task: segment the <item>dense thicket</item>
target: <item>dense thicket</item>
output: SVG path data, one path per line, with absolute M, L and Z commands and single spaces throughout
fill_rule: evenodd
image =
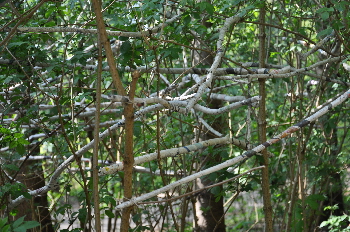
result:
M 349 1 L 323 0 L 296 1 L 186 0 L 101 1 L 64 1 L 0 0 L 0 168 L 0 231 L 257 231 L 349 231 L 349 171 L 349 92 L 350 5 Z

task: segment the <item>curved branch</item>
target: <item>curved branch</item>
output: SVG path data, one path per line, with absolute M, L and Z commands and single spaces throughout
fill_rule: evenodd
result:
M 159 194 L 196 179 L 209 174 L 231 166 L 239 162 L 245 161 L 255 155 L 269 146 L 279 141 L 283 138 L 288 136 L 314 121 L 326 113 L 330 110 L 343 102 L 350 97 L 350 88 L 348 91 L 337 98 L 326 106 L 307 118 L 284 131 L 280 134 L 248 151 L 239 156 L 233 158 L 222 163 L 212 167 L 186 177 L 168 185 L 158 189 L 146 194 L 134 198 L 127 202 L 120 204 L 116 207 L 116 210 L 120 210 L 124 208 L 135 204 L 135 205 L 139 202 L 146 200 Z

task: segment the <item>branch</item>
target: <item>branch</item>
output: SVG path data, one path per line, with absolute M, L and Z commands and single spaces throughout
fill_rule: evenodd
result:
M 128 95 L 129 102 L 125 104 L 124 110 L 125 124 L 125 137 L 123 161 L 124 167 L 124 175 L 123 179 L 124 189 L 124 197 L 125 201 L 132 197 L 133 176 L 134 156 L 133 152 L 134 146 L 133 139 L 134 133 L 134 106 L 131 102 L 132 102 L 134 98 L 138 79 L 140 76 L 139 72 L 136 71 L 132 73 L 132 80 L 130 85 L 130 89 Z M 121 232 L 127 232 L 130 225 L 129 223 L 130 215 L 133 207 L 129 207 L 124 209 L 122 214 L 121 221 Z
M 272 73 L 266 74 L 251 74 L 234 76 L 229 78 L 227 78 L 224 80 L 239 78 L 285 78 L 289 77 L 294 76 L 299 73 L 303 73 L 307 71 L 311 70 L 317 67 L 318 66 L 323 65 L 329 63 L 336 62 L 340 62 L 346 59 L 350 56 L 350 54 L 349 54 L 341 56 L 333 57 L 332 57 L 316 63 L 307 67 L 298 69 L 292 69 L 295 71 L 282 74 L 276 74 Z
M 260 166 L 251 169 L 232 178 L 229 179 L 218 183 L 207 186 L 204 187 L 188 193 L 168 199 L 159 201 L 140 202 L 137 204 L 155 204 L 160 203 L 173 201 L 184 197 L 187 196 L 192 195 L 198 192 L 205 191 L 203 190 L 209 189 L 214 187 L 219 186 L 232 181 L 245 175 L 251 172 L 261 169 L 265 168 L 265 166 Z
M 105 42 L 107 39 L 105 35 L 105 28 L 101 26 L 101 20 L 103 24 L 102 15 L 99 2 L 95 0 L 92 0 L 96 16 L 96 20 L 98 23 L 98 32 L 99 30 L 98 39 L 98 64 L 96 86 L 96 102 L 95 121 L 96 121 L 94 130 L 93 135 L 94 140 L 92 160 L 92 185 L 93 189 L 92 191 L 94 207 L 95 221 L 95 227 L 96 231 L 101 232 L 101 227 L 100 208 L 99 206 L 100 202 L 98 187 L 99 189 L 98 166 L 99 140 L 100 119 L 101 99 L 102 89 L 101 91 L 102 79 L 102 45 L 104 44 L 108 58 L 111 58 L 109 53 L 111 48 L 109 43 Z M 118 92 L 122 93 L 119 88 L 124 89 L 121 87 L 121 83 L 117 72 L 117 74 L 113 78 L 114 83 L 116 86 Z M 111 69 L 112 77 L 115 70 Z M 114 60 L 113 55 L 112 58 Z
M 151 73 L 158 72 L 164 74 L 193 74 L 204 75 L 210 73 L 211 69 L 205 68 L 195 68 L 191 67 L 187 68 L 158 68 L 146 67 L 137 67 L 136 69 L 128 67 L 125 67 L 124 72 L 133 72 L 137 70 L 141 73 Z M 268 69 L 253 69 L 249 70 L 242 68 L 218 68 L 212 71 L 213 75 L 217 76 L 228 75 L 228 74 L 243 75 L 251 73 L 282 73 L 279 70 L 271 71 Z M 65 63 L 66 66 L 72 68 L 79 67 L 86 70 L 91 70 L 96 71 L 98 66 L 94 65 L 83 65 L 78 63 L 74 64 L 69 64 Z M 16 65 L 21 64 L 27 64 L 28 62 L 19 60 L 15 62 L 14 60 L 0 58 L 0 64 Z M 49 67 L 54 64 L 40 62 L 36 62 L 33 66 L 40 67 Z M 104 71 L 108 71 L 111 69 L 107 66 L 102 69 Z M 279 68 L 282 66 L 276 66 Z M 254 64 L 256 63 L 251 63 Z
M 3 30 L 5 31 L 14 30 L 18 32 L 43 32 L 47 33 L 54 32 L 68 32 L 86 34 L 98 34 L 98 29 L 85 29 L 81 28 L 61 27 L 20 27 L 16 28 L 7 28 Z M 116 36 L 131 37 L 146 37 L 151 36 L 156 33 L 160 32 L 162 28 L 177 20 L 182 16 L 180 15 L 176 15 L 162 24 L 156 27 L 146 30 L 138 32 L 113 31 L 107 30 L 106 29 L 106 34 L 109 36 L 113 36 L 118 37 Z
M 211 87 L 211 85 L 214 75 L 214 73 L 219 66 L 221 61 L 221 59 L 224 54 L 223 43 L 225 35 L 225 34 L 231 25 L 240 21 L 242 17 L 232 16 L 234 17 L 227 18 L 225 21 L 224 26 L 220 29 L 219 34 L 219 38 L 217 42 L 217 53 L 215 57 L 214 61 L 210 69 L 209 68 L 209 73 L 205 81 L 200 86 L 197 92 L 193 98 L 189 101 L 187 107 L 186 105 L 186 110 L 187 114 L 193 107 L 207 88 Z
M 85 153 L 92 148 L 94 144 L 94 140 L 93 140 L 84 146 L 78 151 L 73 155 L 67 158 L 63 163 L 58 166 L 50 178 L 49 182 L 44 186 L 38 189 L 27 192 L 34 197 L 47 192 L 56 188 L 59 187 L 58 179 L 62 172 L 75 160 L 75 156 L 80 157 Z M 121 126 L 123 126 L 126 120 L 120 120 L 112 126 L 107 129 L 99 135 L 99 139 L 101 140 L 109 135 L 111 131 L 115 130 Z M 135 113 L 135 117 L 142 117 L 143 115 L 153 111 L 162 109 L 164 107 L 159 104 L 150 106 Z M 8 209 L 12 209 L 17 206 L 26 199 L 23 195 L 15 199 L 8 205 Z
M 109 96 L 104 95 L 104 98 L 108 98 L 113 101 L 116 101 L 124 103 L 144 104 L 151 103 L 158 103 L 165 107 L 167 109 L 177 112 L 185 112 L 179 107 L 186 107 L 189 103 L 185 101 L 167 101 L 164 99 L 155 97 L 153 98 L 136 98 L 132 101 L 130 101 L 128 97 L 127 97 L 116 95 L 108 97 Z M 197 104 L 194 105 L 193 109 L 204 113 L 207 114 L 215 115 L 230 111 L 231 110 L 246 105 L 251 105 L 256 102 L 260 100 L 260 96 L 256 96 L 251 98 L 243 100 L 239 102 L 232 103 L 224 107 L 222 107 L 218 109 L 213 109 Z
M 310 55 L 318 50 L 323 54 L 324 52 L 326 56 L 327 54 L 327 53 L 321 49 L 318 49 L 321 47 L 327 42 L 335 35 L 335 31 L 333 30 L 331 34 L 328 35 L 323 39 L 315 45 L 311 45 L 311 50 L 301 55 L 301 59 L 305 59 Z
M 131 205 L 135 205 L 139 202 L 143 201 L 158 195 L 163 192 L 168 191 L 176 187 L 194 180 L 201 177 L 220 170 L 226 168 L 235 164 L 239 162 L 244 161 L 252 157 L 258 152 L 263 150 L 269 146 L 279 141 L 283 138 L 288 136 L 314 121 L 326 113 L 333 108 L 337 106 L 343 102 L 350 97 L 350 90 L 349 90 L 343 94 L 330 103 L 325 107 L 321 109 L 312 115 L 306 118 L 302 121 L 282 132 L 282 133 L 252 149 L 246 152 L 241 155 L 226 161 L 222 163 L 212 167 L 186 177 L 175 182 L 146 194 L 134 198 L 127 202 L 120 204 L 116 207 L 116 210 L 120 210 Z
M 175 157 L 181 154 L 185 154 L 199 150 L 209 146 L 219 145 L 232 144 L 240 148 L 247 150 L 247 144 L 243 141 L 234 138 L 224 137 L 219 138 L 211 139 L 193 144 L 177 148 L 173 148 L 160 151 L 160 158 Z M 124 169 L 124 166 L 122 162 L 118 162 L 107 167 L 100 168 L 99 174 L 100 176 L 107 175 L 111 175 L 115 173 Z M 134 164 L 136 165 L 155 160 L 158 158 L 158 152 L 153 152 L 155 153 L 146 154 L 142 156 L 136 157 Z
M 19 20 L 13 28 L 8 31 L 10 31 L 4 39 L 0 43 L 0 47 L 7 43 L 7 41 L 9 41 L 15 33 L 21 23 L 23 23 L 33 15 L 47 0 L 41 0 L 39 3 L 30 10 L 26 12 L 25 13 Z
M 116 65 L 114 58 L 113 52 L 106 32 L 105 24 L 103 20 L 102 11 L 99 0 L 92 0 L 93 4 L 94 11 L 96 15 L 96 19 L 97 23 L 99 38 L 100 43 L 102 44 L 105 50 L 106 55 L 108 64 L 110 68 L 110 73 L 111 73 L 114 85 L 117 90 L 118 93 L 122 95 L 126 95 L 125 91 L 122 85 L 122 84 Z M 102 61 L 101 59 L 101 64 L 99 65 L 102 65 Z M 101 71 L 102 73 L 102 69 L 101 67 Z
M 129 204 L 133 204 L 139 201 L 142 201 L 156 195 L 161 192 L 166 191 L 187 182 L 216 171 L 233 165 L 251 157 L 267 147 L 305 126 L 315 120 L 346 100 L 350 95 L 350 90 L 333 101 L 324 106 L 322 109 L 294 126 L 291 127 L 277 136 L 251 150 L 246 152 L 240 156 L 234 158 L 223 163 L 202 171 L 178 181 L 168 186 L 166 186 L 149 194 L 141 196 L 119 206 L 118 209 L 130 206 Z M 200 149 L 210 145 L 225 144 L 231 142 L 236 145 L 241 145 L 245 143 L 233 138 L 223 137 L 225 138 L 217 138 L 215 144 L 209 144 L 208 141 L 213 142 L 213 140 L 204 141 L 200 143 L 178 148 L 165 150 L 160 152 L 162 157 L 170 157 Z M 74 161 L 74 156 L 72 155 L 58 167 L 51 177 L 47 185 L 38 189 L 27 192 L 34 197 L 53 189 L 57 188 L 60 185 L 57 183 L 59 175 L 65 170 L 70 163 Z M 123 164 L 116 164 L 108 167 L 101 168 L 99 171 L 99 175 L 111 174 L 123 169 Z M 139 117 L 152 111 L 162 109 L 163 105 L 157 104 L 146 108 L 135 113 L 135 117 Z M 158 154 L 157 153 L 153 153 L 146 156 L 138 157 L 135 158 L 135 164 L 146 162 L 156 159 Z M 124 120 L 121 120 L 100 134 L 99 138 L 102 139 L 109 135 L 110 131 L 117 129 L 120 126 L 124 124 Z M 91 149 L 95 141 L 93 140 L 75 153 L 78 158 L 84 153 Z M 13 200 L 8 206 L 8 209 L 12 209 L 26 199 L 23 195 Z M 151 195 L 157 191 L 158 191 L 155 195 Z M 188 178 L 194 178 L 189 180 Z
M 37 155 L 39 156 L 34 156 L 22 157 L 12 161 L 31 161 L 46 160 L 57 159 L 55 158 L 57 157 Z M 153 171 L 149 168 L 148 168 L 141 166 L 134 166 L 133 169 L 136 172 L 142 173 L 146 173 L 159 176 L 161 174 L 161 170 L 157 169 L 158 170 Z M 98 160 L 98 164 L 107 165 L 111 165 L 113 162 L 106 160 Z M 166 170 L 168 171 L 162 172 L 162 174 L 170 176 L 174 176 L 176 173 L 173 171 L 172 171 Z M 88 158 L 81 158 L 80 162 L 90 163 L 92 159 Z M 83 170 L 87 170 L 91 171 L 90 167 Z M 5 160 L 5 159 L 0 157 L 0 160 Z M 118 163 L 122 163 L 120 162 L 115 162 Z M 177 175 L 180 175 L 178 172 Z M 11 177 L 8 174 L 9 178 Z M 69 169 L 72 170 L 72 169 L 73 168 Z
M 230 96 L 223 94 L 217 94 L 211 93 L 210 96 L 211 99 L 221 100 L 223 101 L 234 102 L 246 100 L 246 97 L 244 96 Z

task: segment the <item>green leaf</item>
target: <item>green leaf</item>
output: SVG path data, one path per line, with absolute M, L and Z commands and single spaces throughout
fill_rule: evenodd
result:
M 184 25 L 188 25 L 191 21 L 191 18 L 188 14 L 187 16 L 183 18 Z
M 22 138 L 18 138 L 17 141 L 19 144 L 25 145 L 29 145 L 31 143 L 25 139 L 21 137 Z
M 214 6 L 208 2 L 204 1 L 197 4 L 197 5 L 199 8 L 201 12 L 205 11 L 209 14 L 212 15 L 214 12 Z
M 79 214 L 78 213 L 78 218 L 81 222 L 85 222 L 85 221 L 87 218 L 87 210 L 86 208 L 82 208 L 78 210 Z
M 52 6 L 48 8 L 45 13 L 45 18 L 49 18 L 54 10 L 55 10 L 55 7 Z
M 325 200 L 325 196 L 323 195 L 318 194 L 315 194 L 308 196 L 306 200 L 306 202 L 310 207 L 310 208 L 314 210 L 318 209 L 319 206 L 321 201 Z
M 4 227 L 8 220 L 8 217 L 4 218 L 0 218 L 0 228 Z
M 143 123 L 139 121 L 135 121 L 137 122 L 134 122 L 134 128 L 133 132 L 136 137 L 140 137 L 141 135 L 142 129 L 142 125 Z
M 135 214 L 132 218 L 133 222 L 136 223 L 139 221 L 141 217 L 140 214 Z
M 206 207 L 200 207 L 201 210 L 205 213 L 209 211 L 212 207 L 210 206 Z
M 32 194 L 31 196 L 28 192 L 23 192 L 22 194 L 25 198 L 30 199 L 32 198 Z
M 19 169 L 16 165 L 12 164 L 4 164 L 3 166 L 6 168 L 10 169 L 14 171 L 18 171 Z
M 115 217 L 114 213 L 110 210 L 105 210 L 105 214 L 110 218 L 114 218 Z
M 201 17 L 199 13 L 197 12 L 192 12 L 192 16 L 196 19 L 201 19 Z
M 328 206 L 324 207 L 324 211 L 329 210 L 333 211 L 339 209 L 339 208 L 338 204 L 336 204 L 332 206 Z
M 39 226 L 41 226 L 39 225 L 41 224 L 36 221 L 25 221 L 22 225 L 14 229 L 15 232 L 25 232 L 29 229 Z
M 246 15 L 247 13 L 248 12 L 256 7 L 252 6 L 254 5 L 250 5 L 246 7 L 242 9 L 241 9 L 237 15 L 238 17 L 242 17 Z
M 64 215 L 66 210 L 66 209 L 70 209 L 72 206 L 69 204 L 64 204 L 64 205 L 57 209 L 56 212 L 57 216 L 59 214 Z
M 17 144 L 16 149 L 17 152 L 21 155 L 22 155 L 26 152 L 26 148 L 21 144 Z
M 18 214 L 18 210 L 16 209 L 14 209 L 10 211 L 10 216 L 16 216 Z
M 215 181 L 218 176 L 218 174 L 214 172 L 215 173 L 212 173 L 208 175 L 208 179 L 212 181 Z
M 19 138 L 23 137 L 23 134 L 19 133 L 15 133 L 14 136 L 14 138 Z
M 323 12 L 321 13 L 321 17 L 324 21 L 325 20 L 329 18 L 329 12 Z
M 121 41 L 126 41 L 130 38 L 128 37 L 120 36 L 119 39 Z
M 1 127 L 0 125 L 0 133 L 9 134 L 11 133 L 11 130 L 7 128 Z
M 320 225 L 320 227 L 324 227 L 328 225 L 330 223 L 327 221 L 323 221 Z
M 44 26 L 47 27 L 52 27 L 56 26 L 56 23 L 53 21 L 51 21 L 47 23 L 46 22 Z
M 217 195 L 221 193 L 221 188 L 218 186 L 214 186 L 216 187 L 211 188 L 210 192 L 215 195 Z
M 321 8 L 316 11 L 316 13 L 331 12 L 335 11 L 334 10 L 334 8 L 330 7 L 331 8 L 325 7 L 323 8 Z
M 10 229 L 10 225 L 7 225 L 2 228 L 0 228 L 0 232 L 7 232 L 12 231 Z
M 120 48 L 120 53 L 122 54 L 126 54 L 131 52 L 132 51 L 132 47 L 130 42 L 127 40 L 128 41 L 124 41 L 122 44 Z
M 320 31 L 317 35 L 317 37 L 321 38 L 332 33 L 333 29 L 331 28 L 327 28 L 327 29 Z
M 24 44 L 28 44 L 28 42 L 24 41 L 22 42 L 14 42 L 9 44 L 8 47 L 11 47 L 20 46 Z
M 335 3 L 335 9 L 339 10 L 341 12 L 345 10 L 348 4 L 349 6 L 350 4 L 350 2 L 346 1 L 341 1 L 337 3 Z
M 23 224 L 21 223 L 25 220 L 24 219 L 25 216 L 22 217 L 16 220 L 13 224 L 13 228 L 17 228 L 20 224 Z
M 101 200 L 101 202 L 103 202 L 107 204 L 109 204 L 109 202 L 112 206 L 116 206 L 116 202 L 114 198 L 108 195 L 105 195 Z

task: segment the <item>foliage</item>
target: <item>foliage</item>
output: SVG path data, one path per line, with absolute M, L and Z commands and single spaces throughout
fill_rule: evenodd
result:
M 25 232 L 29 229 L 35 228 L 36 227 L 40 225 L 38 222 L 34 221 L 24 221 L 24 216 L 9 224 L 8 222 L 8 218 L 0 218 L 0 231 L 3 232 Z
M 336 216 L 331 215 L 329 219 L 328 220 L 321 223 L 320 227 L 326 227 L 328 228 L 330 232 L 338 232 L 343 231 L 345 232 L 350 231 L 349 225 L 350 219 L 350 218 L 348 215 Z
M 260 95 L 259 82 L 264 75 L 265 85 L 267 139 L 272 138 L 313 114 L 319 106 L 349 89 L 349 35 L 350 3 L 346 1 L 272 1 L 241 0 L 111 1 L 102 2 L 103 21 L 108 33 L 119 31 L 108 35 L 122 86 L 129 93 L 135 69 L 140 72 L 135 91 L 133 141 L 133 155 L 136 160 L 147 154 L 156 153 L 158 158 L 135 165 L 132 176 L 125 175 L 122 170 L 99 178 L 99 202 L 102 218 L 107 218 L 110 232 L 123 213 L 115 209 L 125 200 L 124 191 L 128 178 L 132 178 L 132 191 L 136 198 L 194 174 L 223 163 L 260 144 L 258 131 L 263 127 L 258 104 L 245 103 L 239 108 L 224 110 L 231 102 L 213 97 L 242 97 L 246 99 Z M 128 100 L 112 101 L 111 96 L 120 94 L 115 89 L 115 78 L 110 71 L 105 43 L 102 52 L 102 72 L 97 71 L 100 33 L 92 2 L 70 0 L 66 1 L 0 1 L 0 197 L 1 213 L 0 229 L 20 231 L 38 226 L 32 221 L 25 222 L 21 214 L 9 225 L 8 216 L 17 208 L 13 204 L 17 198 L 22 196 L 34 206 L 32 194 L 47 196 L 52 217 L 61 231 L 80 231 L 95 225 L 93 215 L 95 201 L 92 171 L 125 160 L 125 148 L 129 142 L 125 138 L 124 110 Z M 269 147 L 269 176 L 274 214 L 274 224 L 282 231 L 294 231 L 313 230 L 319 226 L 338 232 L 349 219 L 349 198 L 345 195 L 348 172 L 349 148 L 348 129 L 349 115 L 348 102 L 335 107 L 328 107 L 328 113 Z M 258 166 L 264 159 L 258 155 L 236 164 L 232 173 L 224 168 L 201 178 L 208 186 L 231 179 L 228 183 L 202 190 L 211 193 L 214 202 L 225 201 L 225 221 L 227 230 L 243 231 L 262 228 L 263 217 L 261 169 L 235 179 L 239 174 Z M 212 206 L 195 207 L 200 195 L 196 181 L 192 181 L 155 196 L 134 205 L 131 228 L 135 231 L 157 230 L 178 231 L 193 231 L 193 218 L 201 211 L 211 214 Z M 216 144 L 193 151 L 160 158 L 160 152 L 173 148 L 185 149 L 204 140 L 226 136 L 237 139 L 248 145 Z M 92 167 L 94 134 L 98 122 L 101 137 L 98 148 L 98 167 Z M 225 74 L 214 74 L 210 85 L 204 86 L 205 81 L 209 79 L 209 68 L 213 69 L 221 45 L 223 54 L 217 67 Z M 215 115 L 196 109 L 185 109 L 201 88 L 203 91 L 195 102 L 202 108 L 221 111 Z M 265 35 L 265 68 L 259 69 L 259 54 L 263 53 L 259 45 Z M 100 97 L 102 102 L 99 122 L 95 121 L 97 102 Z M 31 174 L 40 176 L 43 187 L 30 182 Z M 225 29 L 225 21 L 234 16 L 240 18 Z M 100 74 L 102 95 L 97 95 L 97 83 Z M 266 10 L 265 22 L 260 22 L 261 8 Z M 48 188 L 41 195 L 30 192 L 44 187 Z M 140 113 L 158 104 L 160 109 Z M 265 25 L 265 34 L 261 35 L 258 28 Z M 60 228 L 63 216 L 70 219 Z M 334 56 L 339 59 L 318 64 Z M 326 207 L 332 207 L 338 204 L 338 208 L 322 211 Z M 281 72 L 289 66 L 287 73 Z M 334 196 L 343 196 L 342 200 Z

